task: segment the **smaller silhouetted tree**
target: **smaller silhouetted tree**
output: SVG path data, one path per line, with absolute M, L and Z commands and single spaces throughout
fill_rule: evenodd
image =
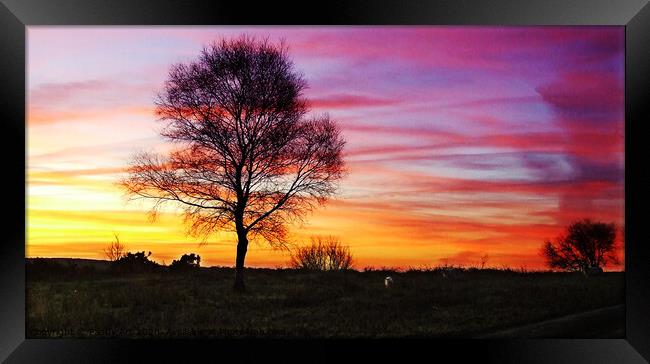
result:
M 566 232 L 558 237 L 555 242 L 547 241 L 543 244 L 542 253 L 545 257 L 550 268 L 560 269 L 570 271 L 586 271 L 592 268 L 599 268 L 605 266 L 609 263 L 617 263 L 616 250 L 616 233 L 617 229 L 614 223 L 593 222 L 587 218 L 573 223 L 569 225 Z
M 184 271 L 196 269 L 200 267 L 200 261 L 201 259 L 199 255 L 193 253 L 189 254 L 183 254 L 179 260 L 173 260 L 169 268 L 173 271 Z
M 122 257 L 126 249 L 126 247 L 120 242 L 118 234 L 114 233 L 115 240 L 108 245 L 104 250 L 105 255 L 109 261 L 116 261 Z

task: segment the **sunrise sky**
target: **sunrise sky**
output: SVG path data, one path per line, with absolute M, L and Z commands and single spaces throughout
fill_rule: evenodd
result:
M 327 112 L 338 121 L 348 142 L 345 159 L 350 174 L 341 182 L 339 195 L 293 230 L 292 242 L 306 242 L 310 235 L 334 235 L 351 248 L 357 266 L 432 267 L 442 263 L 476 264 L 488 253 L 490 266 L 538 269 L 545 267 L 538 250 L 545 239 L 554 238 L 574 219 L 587 218 L 624 224 L 624 27 L 120 27 L 27 27 L 27 256 L 103 258 L 102 249 L 117 232 L 130 251 L 153 251 L 152 259 L 166 263 L 192 251 L 201 255 L 203 265 L 234 265 L 236 236 L 219 231 L 199 247 L 199 239 L 186 236 L 181 216 L 170 208 L 153 224 L 147 217 L 148 204 L 129 202 L 116 185 L 132 153 L 141 150 L 165 150 L 153 111 L 154 94 L 162 87 L 170 64 L 192 60 L 208 42 L 243 34 L 266 36 L 273 42 L 284 38 L 297 68 L 310 85 L 306 93 L 316 113 Z M 249 247 L 247 266 L 285 266 L 288 255 L 261 245 Z

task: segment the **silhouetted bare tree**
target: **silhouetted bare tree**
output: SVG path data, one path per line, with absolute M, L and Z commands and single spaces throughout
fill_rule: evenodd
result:
M 124 254 L 126 249 L 124 245 L 119 241 L 119 237 L 117 233 L 114 233 L 115 240 L 108 245 L 104 250 L 105 255 L 109 261 L 116 261 L 121 258 Z
M 585 272 L 591 268 L 598 268 L 605 266 L 609 263 L 617 263 L 618 261 L 616 254 L 616 225 L 612 223 L 593 222 L 587 218 L 573 223 L 567 228 L 567 232 L 556 239 L 555 243 L 548 241 L 545 242 L 542 249 L 542 254 L 546 257 L 549 267 L 562 269 L 570 271 L 581 271 Z
M 133 197 L 150 199 L 155 202 L 151 211 L 153 217 L 162 203 L 171 202 L 183 207 L 190 234 L 207 236 L 216 229 L 228 229 L 237 233 L 236 277 L 234 287 L 236 291 L 244 291 L 243 270 L 249 239 L 262 238 L 275 247 L 282 247 L 287 235 L 287 224 L 304 217 L 306 213 L 336 192 L 335 182 L 342 177 L 344 166 L 342 152 L 345 143 L 336 124 L 328 116 L 308 117 L 308 102 L 302 97 L 307 82 L 296 72 L 283 44 L 276 45 L 243 36 L 236 39 L 217 42 L 204 49 L 196 61 L 172 66 L 163 91 L 156 100 L 156 113 L 165 124 L 162 135 L 180 147 L 164 156 L 141 152 L 134 157 L 122 185 Z

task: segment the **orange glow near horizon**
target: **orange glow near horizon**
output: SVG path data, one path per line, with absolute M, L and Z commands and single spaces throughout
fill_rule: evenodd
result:
M 164 83 L 170 63 L 192 60 L 206 42 L 247 32 L 286 40 L 294 63 L 310 85 L 307 94 L 315 113 L 327 112 L 340 124 L 346 140 L 347 177 L 340 182 L 340 194 L 309 215 L 302 226 L 292 226 L 289 247 L 307 243 L 312 235 L 335 236 L 351 249 L 358 269 L 369 267 L 424 268 L 445 264 L 478 265 L 486 253 L 489 267 L 545 269 L 540 250 L 542 243 L 559 235 L 571 221 L 586 218 L 624 225 L 624 197 L 623 27 L 435 27 L 323 28 L 161 27 L 28 27 L 27 171 L 26 256 L 104 259 L 102 250 L 117 234 L 129 251 L 151 251 L 153 260 L 167 264 L 190 251 L 200 255 L 202 266 L 234 266 L 236 235 L 220 231 L 204 240 L 186 235 L 182 216 L 170 206 L 151 222 L 146 202 L 128 201 L 116 183 L 122 175 L 130 154 L 141 150 L 166 151 L 153 111 L 153 95 Z M 245 264 L 251 267 L 286 267 L 290 254 L 257 242 L 250 245 Z M 618 241 L 621 264 L 606 269 L 624 270 L 622 241 Z

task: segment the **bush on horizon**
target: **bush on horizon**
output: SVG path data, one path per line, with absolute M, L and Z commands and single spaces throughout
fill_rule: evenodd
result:
M 349 247 L 342 245 L 339 240 L 333 237 L 324 238 L 320 237 L 312 237 L 310 246 L 298 247 L 292 256 L 289 262 L 289 266 L 295 269 L 329 271 L 349 270 L 353 268 L 353 259 Z
M 188 254 L 183 254 L 179 260 L 173 260 L 169 267 L 169 271 L 187 271 L 196 269 L 200 268 L 200 261 L 201 259 L 199 255 L 194 253 Z
M 112 262 L 110 268 L 113 272 L 124 273 L 140 273 L 151 272 L 161 267 L 161 265 L 149 259 L 151 252 L 147 254 L 143 251 L 134 253 L 128 252 L 116 261 Z

